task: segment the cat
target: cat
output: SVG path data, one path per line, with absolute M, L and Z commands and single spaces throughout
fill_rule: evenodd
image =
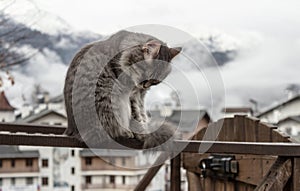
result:
M 120 31 L 105 40 L 94 42 L 83 47 L 74 57 L 68 69 L 65 81 L 64 92 L 65 105 L 68 121 L 68 126 L 65 132 L 66 135 L 75 137 L 87 143 L 102 143 L 110 139 L 117 139 L 121 138 L 126 139 L 136 139 L 141 142 L 145 149 L 157 147 L 172 138 L 176 129 L 171 125 L 166 122 L 160 122 L 153 120 L 148 120 L 144 105 L 144 99 L 146 94 L 150 87 L 158 84 L 168 76 L 171 71 L 171 60 L 181 52 L 181 48 L 170 48 L 164 43 L 155 37 L 145 34 L 126 31 Z

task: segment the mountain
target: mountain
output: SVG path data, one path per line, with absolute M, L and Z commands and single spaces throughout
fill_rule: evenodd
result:
M 31 94 L 34 90 L 34 86 L 38 84 L 48 91 L 53 96 L 61 94 L 63 85 L 64 78 L 68 65 L 76 52 L 85 44 L 93 41 L 103 39 L 102 35 L 93 33 L 88 31 L 80 31 L 76 30 L 61 18 L 42 10 L 33 3 L 33 1 L 23 0 L 25 1 L 17 1 L 0 13 L 0 21 L 5 21 L 0 28 L 0 41 L 1 35 L 9 31 L 17 30 L 19 32 L 11 33 L 11 42 L 5 38 L 5 43 L 0 44 L 0 51 L 4 49 L 9 44 L 13 44 L 12 48 L 6 50 L 18 55 L 35 54 L 26 63 L 19 66 L 10 68 L 15 78 L 16 83 L 14 87 L 4 87 L 13 105 L 17 107 L 21 105 L 25 102 L 32 102 Z M 233 59 L 237 53 L 237 48 L 230 46 L 226 47 L 220 38 L 205 37 L 201 39 L 212 53 L 219 66 L 222 66 Z M 201 55 L 196 49 L 190 49 L 193 55 Z M 13 39 L 21 39 L 16 42 Z M 0 76 L 3 75 L 0 70 Z

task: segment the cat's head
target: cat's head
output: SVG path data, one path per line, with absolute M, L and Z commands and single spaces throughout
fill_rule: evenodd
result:
M 171 71 L 171 61 L 174 57 L 180 53 L 181 49 L 180 47 L 174 48 L 170 48 L 164 43 L 158 40 L 149 40 L 145 43 L 130 48 L 123 52 L 120 60 L 121 62 L 121 66 L 124 72 L 131 77 L 135 84 L 139 88 L 146 89 L 154 85 L 156 85 L 166 78 Z

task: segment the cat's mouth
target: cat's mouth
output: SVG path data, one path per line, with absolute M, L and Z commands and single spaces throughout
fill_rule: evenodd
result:
M 149 79 L 151 80 L 146 80 L 140 83 L 140 86 L 145 89 L 146 89 L 152 86 L 159 84 L 161 81 L 154 79 Z

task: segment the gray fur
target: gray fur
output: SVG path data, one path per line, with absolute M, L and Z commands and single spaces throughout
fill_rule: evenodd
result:
M 153 122 L 148 122 L 144 107 L 144 98 L 149 87 L 157 84 L 167 77 L 171 70 L 170 60 L 178 54 L 180 50 L 170 49 L 164 43 L 149 35 L 124 31 L 120 31 L 106 40 L 92 43 L 81 49 L 75 56 L 71 63 L 67 73 L 64 90 L 65 103 L 68 119 L 68 127 L 65 133 L 70 136 L 73 136 L 84 141 L 87 145 L 101 143 L 105 142 L 111 138 L 115 139 L 120 138 L 135 138 L 143 142 L 144 148 L 150 148 L 160 145 L 173 136 L 175 129 L 165 123 L 155 132 L 150 132 L 150 130 L 157 127 L 157 123 Z M 153 39 L 161 45 L 158 55 L 154 55 L 151 51 L 147 52 L 144 48 L 146 45 L 151 48 L 148 42 L 152 42 Z M 157 59 L 147 59 L 149 55 Z

